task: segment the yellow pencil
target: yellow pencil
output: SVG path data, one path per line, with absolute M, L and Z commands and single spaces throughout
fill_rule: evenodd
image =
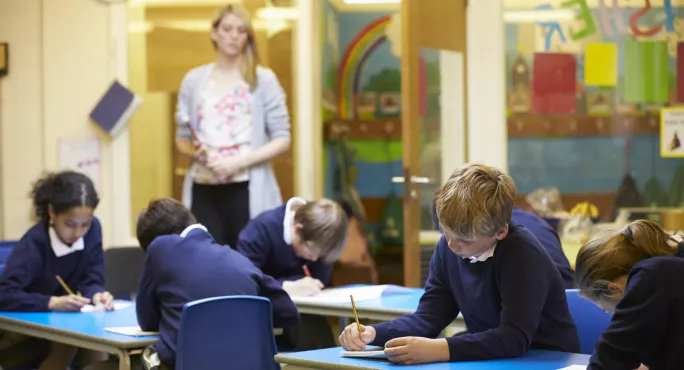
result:
M 361 329 L 358 316 L 355 305 L 354 300 L 352 295 L 350 295 L 351 302 L 353 310 L 353 312 L 359 334 L 360 335 L 362 331 L 361 330 Z
M 56 275 L 56 278 L 65 291 L 70 295 L 74 295 L 74 294 L 68 286 L 59 275 Z

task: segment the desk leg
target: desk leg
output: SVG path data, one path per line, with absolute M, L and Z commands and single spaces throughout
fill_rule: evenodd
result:
M 118 354 L 119 360 L 119 370 L 131 370 L 131 360 L 128 351 L 124 350 L 120 350 Z

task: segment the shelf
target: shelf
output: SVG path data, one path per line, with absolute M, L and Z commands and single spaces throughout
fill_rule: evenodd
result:
M 557 137 L 608 136 L 625 135 L 658 134 L 660 130 L 660 115 L 655 112 L 641 116 L 631 115 L 597 116 L 575 115 L 551 115 L 517 114 L 507 118 L 508 138 Z
M 375 119 L 365 120 L 361 119 L 351 120 L 334 119 L 324 123 L 324 137 L 328 140 L 339 140 L 340 138 L 360 140 L 385 140 L 392 139 L 401 140 L 402 131 L 401 118 L 387 118 L 385 119 Z

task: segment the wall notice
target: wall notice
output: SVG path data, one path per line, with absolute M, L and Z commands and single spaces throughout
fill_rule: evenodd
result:
M 99 140 L 86 138 L 87 139 L 61 139 L 59 142 L 59 165 L 60 169 L 67 169 L 83 173 L 89 177 L 98 191 L 101 191 L 100 182 L 100 167 L 101 163 L 100 158 L 100 144 Z

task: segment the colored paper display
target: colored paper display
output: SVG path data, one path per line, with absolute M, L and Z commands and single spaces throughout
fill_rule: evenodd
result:
M 532 82 L 532 105 L 534 113 L 547 114 L 571 114 L 576 112 L 576 88 L 577 84 L 576 75 L 576 68 L 577 62 L 574 54 L 560 53 L 536 53 L 534 56 Z
M 585 80 L 585 84 L 589 86 L 617 86 L 617 65 L 618 51 L 617 44 L 613 43 L 591 43 L 586 46 L 585 55 L 585 70 L 584 74 Z
M 680 107 L 673 107 L 671 108 L 663 108 L 661 111 L 661 132 L 660 149 L 661 157 L 667 158 L 680 157 L 678 158 L 684 157 L 684 146 L 682 142 L 684 138 L 684 108 Z
M 628 103 L 664 103 L 668 102 L 668 46 L 666 41 L 648 41 L 626 40 L 624 60 L 625 66 L 624 76 L 623 97 L 624 101 Z

